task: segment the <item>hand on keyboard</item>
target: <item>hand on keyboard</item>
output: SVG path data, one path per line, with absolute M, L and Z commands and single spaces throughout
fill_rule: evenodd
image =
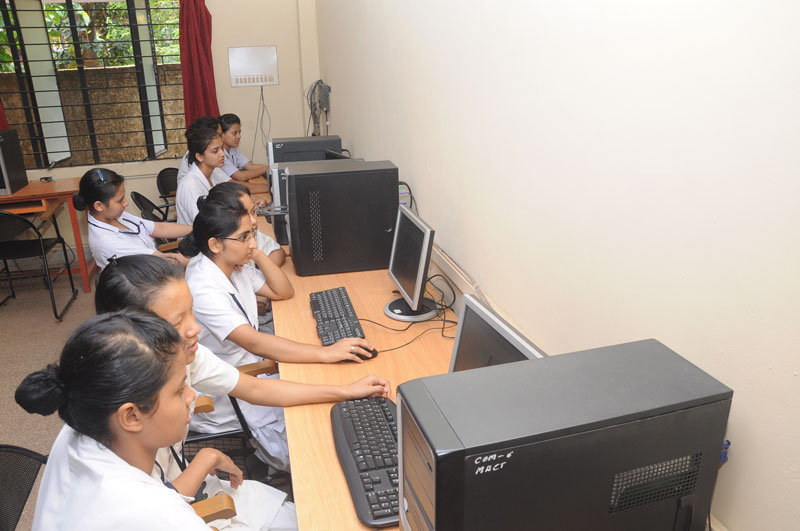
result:
M 387 380 L 371 375 L 345 386 L 346 400 L 373 397 L 382 397 L 391 398 L 391 386 Z
M 331 345 L 326 347 L 322 347 L 323 356 L 321 361 L 325 363 L 333 363 L 346 360 L 353 361 L 360 363 L 364 361 L 356 354 L 360 354 L 368 358 L 373 357 L 371 352 L 373 345 L 364 339 L 358 338 L 344 338 Z

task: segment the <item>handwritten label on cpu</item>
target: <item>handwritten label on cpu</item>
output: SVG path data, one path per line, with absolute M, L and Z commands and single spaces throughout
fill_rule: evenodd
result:
M 474 466 L 474 475 L 478 476 L 502 470 L 508 463 L 514 454 L 513 450 L 505 452 L 497 452 L 479 456 L 472 456 L 468 458 Z

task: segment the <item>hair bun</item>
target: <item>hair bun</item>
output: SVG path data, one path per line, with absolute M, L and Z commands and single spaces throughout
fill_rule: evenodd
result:
M 43 415 L 50 415 L 66 404 L 67 394 L 59 375 L 59 366 L 51 364 L 47 368 L 28 375 L 17 388 L 15 394 L 15 401 L 28 412 Z
M 193 257 L 199 254 L 201 251 L 200 247 L 198 246 L 195 238 L 193 232 L 192 232 L 179 241 L 178 250 L 183 256 L 189 257 Z
M 88 206 L 86 202 L 83 197 L 79 194 L 74 194 L 72 198 L 73 204 L 76 210 L 82 211 L 86 210 L 87 206 Z

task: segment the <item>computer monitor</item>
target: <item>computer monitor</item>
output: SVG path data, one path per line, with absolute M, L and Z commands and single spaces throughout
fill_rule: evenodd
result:
M 332 150 L 327 148 L 324 152 L 324 160 L 350 159 L 351 157 L 339 151 Z
M 449 372 L 466 370 L 544 357 L 544 353 L 507 322 L 481 303 L 473 296 L 468 294 L 463 296 L 458 328 L 456 334 Z
M 389 275 L 398 288 L 402 297 L 389 302 L 383 310 L 388 317 L 401 321 L 414 322 L 429 320 L 438 314 L 438 306 L 435 301 L 424 296 L 430 259 L 434 236 L 434 230 L 424 221 L 405 206 L 401 205 L 398 210 L 393 243 L 389 265 Z

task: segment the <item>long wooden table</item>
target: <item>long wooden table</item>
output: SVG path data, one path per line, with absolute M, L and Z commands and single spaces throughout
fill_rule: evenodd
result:
M 344 476 L 339 463 L 333 441 L 330 418 L 331 403 L 286 408 L 285 413 L 292 470 L 293 488 L 300 530 L 329 530 L 368 529 L 358 521 Z M 376 358 L 360 364 L 349 362 L 330 364 L 300 364 L 280 363 L 281 379 L 308 383 L 331 384 L 347 384 L 369 374 L 385 377 L 392 386 L 392 399 L 396 401 L 397 386 L 405 381 L 448 371 L 453 340 L 441 337 L 441 322 L 419 323 L 404 332 L 393 332 L 370 323 L 362 323 L 366 337 L 380 351 L 403 345 L 425 330 L 432 329 L 405 347 L 388 352 L 380 352 Z M 386 318 L 383 313 L 384 304 L 398 296 L 386 270 L 304 277 L 296 276 L 290 257 L 283 268 L 294 285 L 296 295 L 290 300 L 272 302 L 276 335 L 307 343 L 320 344 L 309 302 L 309 293 L 345 285 L 358 316 L 378 322 L 393 328 L 405 328 L 406 324 Z M 447 336 L 454 335 L 455 327 L 446 329 Z M 448 311 L 448 318 L 455 318 Z
M 50 208 L 53 201 L 65 201 L 68 206 L 75 244 L 75 250 L 78 260 L 84 292 L 91 292 L 90 277 L 90 272 L 94 267 L 94 261 L 87 265 L 83 250 L 82 240 L 76 211 L 71 198 L 79 189 L 80 178 L 66 178 L 50 182 L 32 181 L 15 193 L 8 195 L 0 195 L 0 208 L 17 213 L 44 212 Z M 8 208 L 3 205 L 14 205 Z

